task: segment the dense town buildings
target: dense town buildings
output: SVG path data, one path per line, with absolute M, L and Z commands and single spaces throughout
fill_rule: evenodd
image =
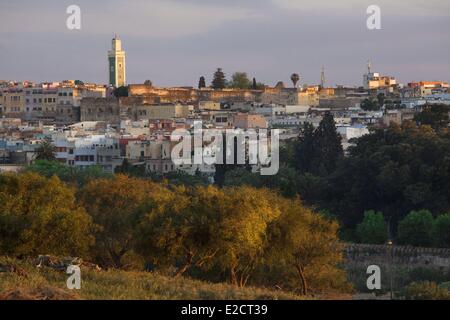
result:
M 325 87 L 325 78 L 323 70 L 320 84 L 289 87 L 279 84 L 274 87 L 265 86 L 255 89 L 173 87 L 169 88 L 158 88 L 149 83 L 127 85 L 127 95 L 117 94 L 117 88 L 126 85 L 125 52 L 119 39 L 115 35 L 108 56 L 109 85 L 87 83 L 77 80 L 41 83 L 0 81 L 0 170 L 14 170 L 34 161 L 36 150 L 42 141 L 48 140 L 56 147 L 56 160 L 67 165 L 81 168 L 96 165 L 111 173 L 126 160 L 132 165 L 144 165 L 147 171 L 163 173 L 180 170 L 193 174 L 200 169 L 204 172 L 214 173 L 214 166 L 175 166 L 170 157 L 174 142 L 170 140 L 170 134 L 177 129 L 192 130 L 194 121 L 202 121 L 203 128 L 230 129 L 236 128 L 261 130 L 277 128 L 281 130 L 281 141 L 297 136 L 299 127 L 307 121 L 317 127 L 325 112 L 332 112 L 338 131 L 342 135 L 344 148 L 351 144 L 351 139 L 367 134 L 369 126 L 382 126 L 411 120 L 424 104 L 441 103 L 450 105 L 449 83 L 439 81 L 410 82 L 404 87 L 394 77 L 381 75 L 373 71 L 370 62 L 361 87 Z M 363 107 L 369 101 L 378 101 L 379 105 L 372 110 Z

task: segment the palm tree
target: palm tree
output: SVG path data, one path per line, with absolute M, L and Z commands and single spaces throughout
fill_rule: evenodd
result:
M 300 77 L 297 73 L 293 73 L 291 76 L 291 78 L 290 78 L 295 88 L 296 86 L 297 88 L 297 83 L 299 82 L 300 78 Z

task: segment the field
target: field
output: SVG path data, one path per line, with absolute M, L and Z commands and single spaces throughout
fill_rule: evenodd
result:
M 300 299 L 300 297 L 286 292 L 253 287 L 239 288 L 226 284 L 214 284 L 180 277 L 176 278 L 160 275 L 149 272 L 134 272 L 114 270 L 102 271 L 81 267 L 81 290 L 67 290 L 66 282 L 68 275 L 63 271 L 57 271 L 47 267 L 37 268 L 33 261 L 21 261 L 0 256 L 0 299 L 128 299 L 139 300 L 156 299 L 163 300 L 186 299 L 190 300 L 205 299 L 231 300 L 246 299 L 255 300 Z

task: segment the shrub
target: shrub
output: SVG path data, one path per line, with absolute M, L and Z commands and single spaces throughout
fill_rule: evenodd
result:
M 382 244 L 386 242 L 387 238 L 387 226 L 382 213 L 371 210 L 365 212 L 364 216 L 364 220 L 357 226 L 356 232 L 359 239 L 362 243 L 375 244 Z
M 87 253 L 89 246 L 93 243 L 91 218 L 87 215 L 84 209 L 77 204 L 74 190 L 68 187 L 55 176 L 50 179 L 31 173 L 16 175 L 0 175 L 0 253 L 16 256 L 25 255 L 32 256 L 49 253 L 56 255 L 64 255 L 81 256 Z
M 422 210 L 420 211 L 413 211 L 408 214 L 404 219 L 400 221 L 398 228 L 398 237 L 399 243 L 404 244 L 415 246 L 431 246 L 433 242 L 433 218 L 430 212 L 426 210 Z
M 407 300 L 450 300 L 450 292 L 445 288 L 440 288 L 436 283 L 426 281 L 422 282 L 414 282 L 409 285 L 400 291 L 399 296 Z
M 434 227 L 436 243 L 438 246 L 445 247 L 450 247 L 450 213 L 446 213 L 448 214 L 441 215 L 436 218 Z

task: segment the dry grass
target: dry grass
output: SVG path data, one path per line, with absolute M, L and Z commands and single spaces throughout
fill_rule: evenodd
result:
M 0 272 L 0 299 L 124 299 L 135 299 L 140 300 L 155 299 L 162 300 L 185 299 L 189 300 L 210 299 L 224 300 L 233 299 L 248 299 L 252 300 L 275 299 L 285 300 L 290 299 L 300 299 L 300 297 L 290 293 L 259 288 L 239 288 L 226 284 L 216 284 L 184 278 L 172 278 L 148 272 L 135 272 L 115 270 L 101 271 L 81 268 L 81 290 L 67 290 L 66 285 L 67 275 L 63 272 L 55 271 L 49 268 L 39 269 L 29 262 L 0 257 L 0 266 L 14 266 L 6 272 Z

